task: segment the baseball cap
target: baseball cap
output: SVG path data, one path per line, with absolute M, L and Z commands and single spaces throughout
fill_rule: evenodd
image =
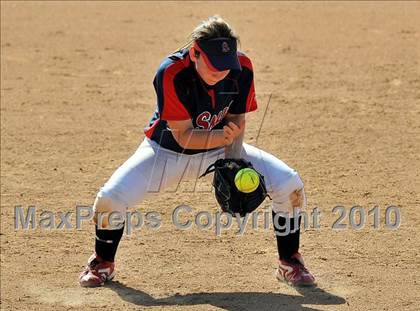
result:
M 235 70 L 241 70 L 241 66 L 237 54 L 237 43 L 236 39 L 232 38 L 218 37 L 220 38 L 216 38 L 196 41 L 193 47 L 198 50 L 202 54 L 207 65 L 212 71 L 220 71 L 232 69 Z

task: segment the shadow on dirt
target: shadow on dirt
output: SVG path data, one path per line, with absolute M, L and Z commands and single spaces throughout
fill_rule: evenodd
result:
M 319 310 L 308 307 L 304 307 L 305 304 L 318 305 L 337 305 L 345 303 L 345 299 L 327 292 L 320 288 L 299 288 L 295 289 L 303 296 L 295 296 L 278 293 L 250 292 L 225 292 L 203 293 L 195 293 L 183 295 L 178 294 L 164 298 L 160 298 L 156 299 L 141 290 L 129 287 L 119 282 L 111 282 L 104 286 L 114 291 L 125 301 L 141 306 L 167 306 L 171 305 L 182 306 L 200 305 L 207 304 L 220 308 L 233 311 L 242 310 L 303 310 L 307 311 L 314 310 Z

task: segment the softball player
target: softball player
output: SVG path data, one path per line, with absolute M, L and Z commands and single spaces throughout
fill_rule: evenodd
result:
M 157 107 L 145 131 L 145 138 L 133 155 L 115 171 L 98 193 L 94 203 L 95 215 L 106 215 L 115 211 L 125 214 L 126 209 L 137 204 L 147 197 L 175 184 L 183 178 L 196 178 L 203 173 L 208 166 L 219 158 L 243 158 L 252 163 L 255 169 L 265 176 L 267 189 L 272 199 L 272 211 L 275 228 L 279 258 L 277 278 L 295 286 L 314 284 L 314 277 L 307 269 L 299 252 L 300 216 L 297 222 L 293 218 L 293 212 L 304 208 L 306 204 L 303 183 L 297 172 L 276 157 L 258 148 L 243 142 L 245 123 L 245 114 L 257 109 L 254 86 L 253 68 L 249 58 L 237 50 L 238 37 L 227 23 L 220 16 L 213 16 L 196 27 L 192 32 L 190 42 L 183 48 L 167 57 L 160 65 L 153 82 L 157 97 Z M 95 217 L 95 251 L 89 259 L 86 267 L 79 277 L 79 285 L 88 287 L 99 286 L 115 277 L 114 258 L 125 227 L 111 228 L 105 216 L 100 219 Z M 282 229 L 286 224 L 290 224 L 290 230 Z

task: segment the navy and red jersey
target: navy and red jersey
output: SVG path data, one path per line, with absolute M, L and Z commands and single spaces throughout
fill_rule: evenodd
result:
M 225 124 L 225 117 L 227 113 L 234 114 L 240 114 L 252 111 L 257 109 L 257 103 L 255 97 L 255 93 L 252 64 L 249 58 L 239 51 L 238 56 L 242 70 L 231 70 L 225 78 L 212 86 L 207 85 L 197 72 L 189 56 L 188 49 L 183 49 L 165 58 L 158 70 L 153 82 L 157 97 L 157 108 L 152 117 L 148 126 L 144 130 L 146 136 L 155 141 L 163 147 L 180 153 L 193 154 L 208 151 L 201 149 L 185 149 L 176 142 L 166 121 L 177 120 L 186 120 L 191 119 L 194 128 L 211 130 L 216 129 L 222 129 Z

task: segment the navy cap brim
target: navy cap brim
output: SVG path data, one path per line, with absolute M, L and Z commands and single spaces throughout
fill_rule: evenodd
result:
M 241 70 L 241 67 L 237 53 L 237 44 L 236 39 L 228 38 L 216 38 L 212 39 L 199 41 L 197 43 L 200 49 L 204 52 L 211 64 L 215 68 L 211 68 L 219 71 L 230 70 Z

